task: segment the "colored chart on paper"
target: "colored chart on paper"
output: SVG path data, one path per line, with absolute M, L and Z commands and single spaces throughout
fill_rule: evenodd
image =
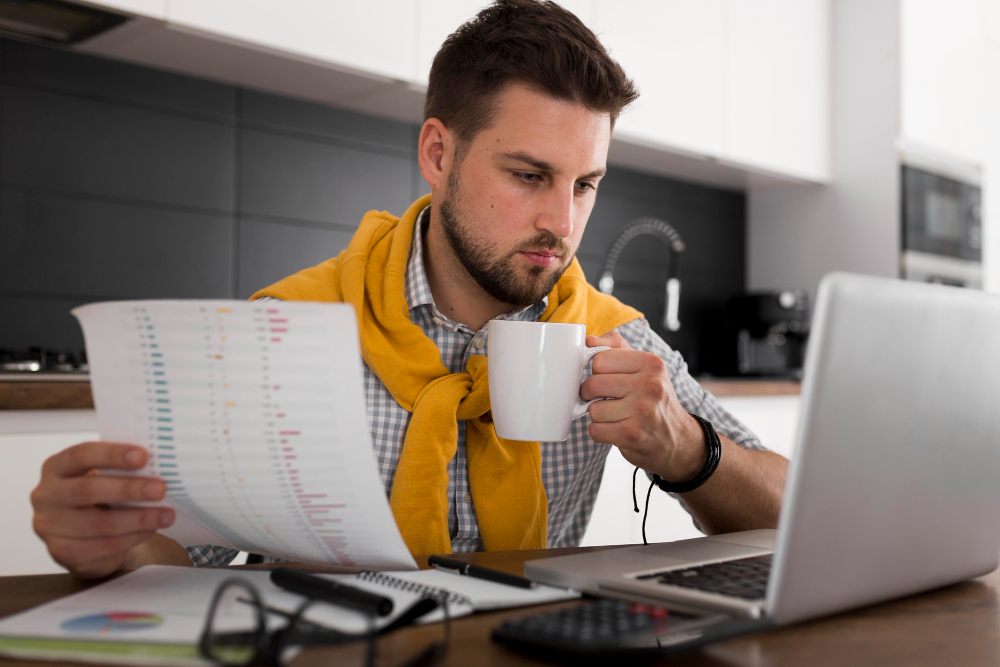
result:
M 105 302 L 73 310 L 83 326 L 101 439 L 146 446 L 149 464 L 136 474 L 160 477 L 168 487 L 165 503 L 176 510 L 176 524 L 161 532 L 185 546 L 216 545 L 284 559 L 374 569 L 417 569 L 388 506 L 385 487 L 376 465 L 367 418 L 356 317 L 352 306 L 341 304 L 191 300 Z
M 69 632 L 76 632 L 103 635 L 153 629 L 163 623 L 163 616 L 142 612 L 106 612 L 95 614 L 89 614 L 69 619 L 61 624 L 60 629 Z

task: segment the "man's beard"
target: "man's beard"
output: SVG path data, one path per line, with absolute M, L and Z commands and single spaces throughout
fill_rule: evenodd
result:
M 452 250 L 465 269 L 488 295 L 500 302 L 520 307 L 533 305 L 549 294 L 568 266 L 563 266 L 545 276 L 547 267 L 531 266 L 527 276 L 519 276 L 515 266 L 515 257 L 520 251 L 555 250 L 563 260 L 569 251 L 564 241 L 545 231 L 501 257 L 496 247 L 472 239 L 461 226 L 455 208 L 455 202 L 459 199 L 457 178 L 454 171 L 449 181 L 449 196 L 441 202 L 439 209 L 442 228 Z

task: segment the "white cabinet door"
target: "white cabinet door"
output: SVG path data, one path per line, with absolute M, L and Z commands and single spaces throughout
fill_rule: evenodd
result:
M 414 75 L 415 80 L 422 84 L 426 85 L 433 59 L 445 39 L 461 25 L 477 14 L 485 5 L 489 4 L 488 0 L 420 0 L 416 32 L 417 48 L 416 69 Z
M 419 0 L 419 16 L 417 22 L 417 52 L 415 80 L 422 84 L 427 83 L 432 61 L 445 39 L 461 25 L 475 16 L 484 7 L 492 0 Z M 576 15 L 588 26 L 591 19 L 593 0 L 564 0 L 558 4 Z
M 104 7 L 112 11 L 122 11 L 132 14 L 146 16 L 163 20 L 166 18 L 167 10 L 167 0 L 99 0 L 90 4 Z
M 635 105 L 620 118 L 615 132 L 624 138 L 635 138 L 711 156 L 719 156 L 723 147 L 723 24 L 723 0 L 597 0 L 593 12 L 592 26 L 605 46 L 639 87 L 641 96 Z
M 46 458 L 76 443 L 97 439 L 98 434 L 94 432 L 40 433 L 6 434 L 0 432 L 0 460 L 3 464 L 0 468 L 0 507 L 4 508 L 0 516 L 0 532 L 3 536 L 5 547 L 0 559 L 0 576 L 62 572 L 66 571 L 51 558 L 45 545 L 35 533 L 32 526 L 33 512 L 30 501 L 30 493 L 38 483 L 42 464 Z
M 190 27 L 266 48 L 401 80 L 412 80 L 415 69 L 415 28 L 418 4 L 410 0 L 367 0 L 363 2 L 330 2 L 323 0 L 285 0 L 279 3 L 268 0 L 170 0 L 167 20 L 177 25 Z
M 617 448 L 611 447 L 591 519 L 582 541 L 581 546 L 641 543 L 643 511 L 637 514 L 632 511 L 632 483 L 634 467 L 623 458 Z M 790 458 L 792 456 L 800 406 L 800 396 L 737 396 L 719 398 L 721 405 L 759 437 L 762 443 L 771 450 Z M 651 542 L 673 541 L 701 536 L 687 513 L 676 500 L 654 488 L 650 498 L 646 530 L 647 539 Z M 640 473 L 635 488 L 640 510 L 644 510 L 644 502 L 649 486 L 648 479 Z
M 830 6 L 828 0 L 729 0 L 726 5 L 726 88 L 725 157 L 737 162 L 811 180 L 828 180 L 830 171 L 829 161 L 831 88 Z

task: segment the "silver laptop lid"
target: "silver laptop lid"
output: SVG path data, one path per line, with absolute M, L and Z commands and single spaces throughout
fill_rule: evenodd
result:
M 994 570 L 1000 553 L 1000 297 L 975 291 L 834 273 L 821 283 L 806 365 L 797 445 L 788 475 L 766 605 L 771 616 L 779 623 L 793 622 L 948 584 Z

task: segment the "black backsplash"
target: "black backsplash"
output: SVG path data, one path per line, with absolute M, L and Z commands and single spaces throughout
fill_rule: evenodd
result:
M 426 189 L 416 164 L 417 126 L 90 56 L 6 40 L 0 41 L 0 348 L 43 347 L 61 349 L 82 347 L 82 335 L 68 309 L 91 301 L 132 298 L 244 298 L 281 277 L 337 254 L 346 244 L 363 213 L 375 207 L 399 214 Z M 740 193 L 699 186 L 612 166 L 603 182 L 578 256 L 590 281 L 597 282 L 608 247 L 623 225 L 639 217 L 659 217 L 675 227 L 688 247 L 681 261 L 681 331 L 659 333 L 684 354 L 695 373 L 699 367 L 699 341 L 705 340 L 727 299 L 745 290 L 745 197 Z M 646 236 L 625 248 L 615 273 L 618 281 L 645 285 L 642 289 L 616 290 L 616 296 L 644 311 L 655 327 L 663 315 L 666 246 Z

